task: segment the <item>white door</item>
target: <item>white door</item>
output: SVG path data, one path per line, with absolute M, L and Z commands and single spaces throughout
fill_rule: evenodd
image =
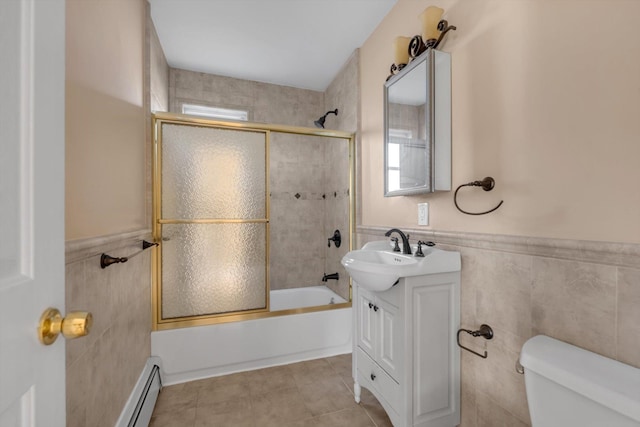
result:
M 41 345 L 37 337 L 37 327 L 41 313 L 49 306 L 64 310 L 64 165 L 65 6 L 64 0 L 0 0 L 0 427 L 18 426 L 63 427 L 65 423 L 65 344 L 62 338 L 49 346 Z

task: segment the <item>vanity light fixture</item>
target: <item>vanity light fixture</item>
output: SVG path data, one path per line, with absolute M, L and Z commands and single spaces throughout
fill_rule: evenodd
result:
M 390 71 L 390 75 L 387 79 L 396 74 L 406 66 L 410 62 L 421 54 L 427 49 L 436 49 L 441 42 L 448 31 L 457 29 L 455 26 L 449 25 L 447 20 L 441 19 L 445 9 L 434 6 L 428 6 L 419 16 L 422 26 L 422 34 L 411 38 L 400 36 L 395 38 L 394 45 L 394 57 L 395 61 L 391 66 Z
M 444 9 L 434 6 L 429 6 L 418 16 L 422 24 L 422 40 L 426 46 L 433 46 L 437 43 L 440 33 L 438 25 L 444 12 Z
M 409 47 L 409 55 L 412 59 L 418 56 L 429 48 L 436 49 L 448 31 L 457 29 L 456 27 L 448 24 L 448 20 L 440 19 L 445 10 L 434 6 L 428 6 L 420 16 L 423 28 L 422 35 L 417 35 L 412 38 Z
M 394 42 L 395 56 L 395 61 L 391 68 L 391 74 L 395 74 L 403 68 L 408 64 L 410 60 L 409 53 L 409 46 L 411 41 L 411 37 L 397 36 Z

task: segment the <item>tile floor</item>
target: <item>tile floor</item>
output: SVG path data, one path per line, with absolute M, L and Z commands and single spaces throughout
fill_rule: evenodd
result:
M 341 427 L 392 427 L 391 422 L 374 396 L 363 387 L 361 403 L 356 405 L 353 397 L 351 371 L 351 354 L 217 377 L 165 387 L 160 394 L 152 418 L 150 427 Z

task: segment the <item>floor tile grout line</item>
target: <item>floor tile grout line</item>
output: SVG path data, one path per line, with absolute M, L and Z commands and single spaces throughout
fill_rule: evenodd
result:
M 366 408 L 362 407 L 364 408 L 362 408 L 367 416 L 371 421 L 374 427 L 378 427 L 378 425 L 373 418 L 366 409 Z

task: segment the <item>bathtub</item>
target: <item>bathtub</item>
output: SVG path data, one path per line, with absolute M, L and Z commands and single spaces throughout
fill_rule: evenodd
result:
M 315 287 L 296 288 L 292 289 L 272 290 L 270 293 L 270 311 L 276 311 L 332 304 L 344 303 L 348 302 L 325 286 L 313 286 Z
M 332 309 L 211 325 L 151 332 L 151 354 L 162 359 L 162 383 L 167 385 L 238 372 L 348 353 L 352 352 L 352 310 L 350 306 Z M 330 304 L 332 297 L 335 304 L 347 302 L 325 286 L 314 287 L 276 290 L 270 292 L 271 311 L 279 311 Z

